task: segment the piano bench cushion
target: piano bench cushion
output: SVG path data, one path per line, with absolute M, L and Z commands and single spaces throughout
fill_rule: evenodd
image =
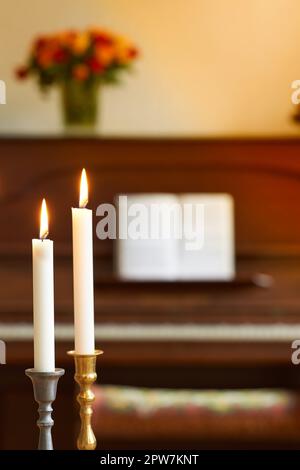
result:
M 94 430 L 100 439 L 133 442 L 155 440 L 166 441 L 199 440 L 204 441 L 217 440 L 233 440 L 243 442 L 257 440 L 280 441 L 300 438 L 298 397 L 296 393 L 280 390 L 184 390 L 152 389 L 118 386 L 106 386 L 97 385 L 94 387 L 95 401 Z

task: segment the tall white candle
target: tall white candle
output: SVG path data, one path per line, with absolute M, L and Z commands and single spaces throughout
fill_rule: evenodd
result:
M 83 169 L 81 179 L 79 208 L 72 208 L 73 247 L 73 279 L 74 301 L 75 344 L 75 352 L 78 354 L 93 354 L 95 349 L 94 328 L 94 298 L 93 275 L 93 234 L 92 211 L 86 208 L 88 201 L 88 190 L 86 173 Z
M 54 330 L 54 302 L 53 257 L 53 241 L 46 239 L 48 232 L 48 222 L 46 202 L 43 198 L 41 213 L 40 239 L 32 239 L 32 246 L 33 268 L 33 294 L 34 328 L 34 370 L 41 372 L 51 372 L 55 370 L 55 353 Z

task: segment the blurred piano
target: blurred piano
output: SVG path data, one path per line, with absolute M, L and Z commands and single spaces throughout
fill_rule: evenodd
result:
M 66 376 L 60 383 L 55 415 L 56 423 L 54 434 L 57 448 L 72 448 L 76 432 L 77 412 L 70 398 L 74 392 L 73 365 L 66 353 L 73 345 L 71 234 L 71 220 L 70 207 L 77 204 L 79 174 L 83 166 L 89 170 L 91 189 L 90 207 L 94 209 L 102 202 L 113 202 L 116 194 L 146 192 L 165 193 L 229 193 L 234 197 L 236 220 L 237 275 L 233 282 L 121 282 L 113 274 L 113 242 L 95 240 L 95 305 L 97 344 L 106 352 L 99 362 L 99 383 L 120 386 L 203 390 L 208 389 L 284 389 L 297 395 L 300 382 L 298 368 L 291 363 L 291 342 L 300 338 L 300 140 L 174 140 L 58 138 L 1 138 L 0 143 L 0 196 L 1 218 L 0 247 L 0 338 L 7 341 L 7 365 L 1 366 L 0 435 L 0 448 L 29 448 L 35 445 L 35 436 L 29 433 L 31 421 L 33 428 L 36 408 L 33 403 L 31 385 L 24 374 L 24 369 L 33 365 L 32 329 L 31 239 L 38 234 L 38 209 L 42 196 L 47 198 L 50 214 L 50 236 L 55 242 L 56 338 L 56 366 L 67 368 Z M 287 435 L 281 422 L 281 436 L 276 442 L 284 447 L 300 445 L 300 433 L 294 421 L 289 422 Z M 106 448 L 126 445 L 114 440 L 111 430 L 106 434 L 105 425 L 101 433 L 101 445 Z M 201 445 L 196 435 L 187 442 L 181 436 L 180 443 L 182 447 Z M 211 447 L 219 445 L 210 430 L 210 441 L 202 444 Z M 161 435 L 158 442 L 150 442 L 154 447 L 164 446 Z M 271 435 L 265 441 L 271 448 L 274 443 Z M 139 446 L 148 445 L 141 435 Z M 237 432 L 234 442 L 228 445 L 239 445 Z M 260 446 L 255 440 L 246 445 Z M 293 407 L 285 412 L 295 415 Z M 230 436 L 230 422 L 226 432 Z

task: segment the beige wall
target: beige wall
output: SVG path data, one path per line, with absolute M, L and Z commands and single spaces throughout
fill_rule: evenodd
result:
M 12 74 L 16 64 L 22 62 L 31 38 L 37 33 L 69 27 L 83 27 L 87 25 L 100 24 L 125 34 L 134 39 L 143 51 L 143 56 L 136 68 L 136 75 L 126 77 L 122 87 L 104 90 L 102 98 L 102 118 L 101 127 L 104 134 L 157 135 L 249 135 L 300 134 L 300 127 L 295 126 L 290 119 L 293 108 L 290 99 L 292 81 L 300 77 L 300 0 L 14 0 L 0 0 L 0 78 L 7 82 L 7 104 L 0 106 L 0 131 L 5 133 L 30 132 L 55 132 L 61 130 L 57 91 L 45 98 L 41 97 L 35 85 L 29 82 L 22 84 L 15 81 Z

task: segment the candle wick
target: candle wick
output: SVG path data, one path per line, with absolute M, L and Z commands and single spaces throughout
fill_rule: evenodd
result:
M 40 238 L 43 242 L 47 237 L 49 233 L 47 230 L 46 232 L 44 232 L 42 236 Z
M 88 203 L 88 199 L 84 199 L 84 200 L 80 202 L 79 208 L 82 209 L 86 208 L 86 207 Z

